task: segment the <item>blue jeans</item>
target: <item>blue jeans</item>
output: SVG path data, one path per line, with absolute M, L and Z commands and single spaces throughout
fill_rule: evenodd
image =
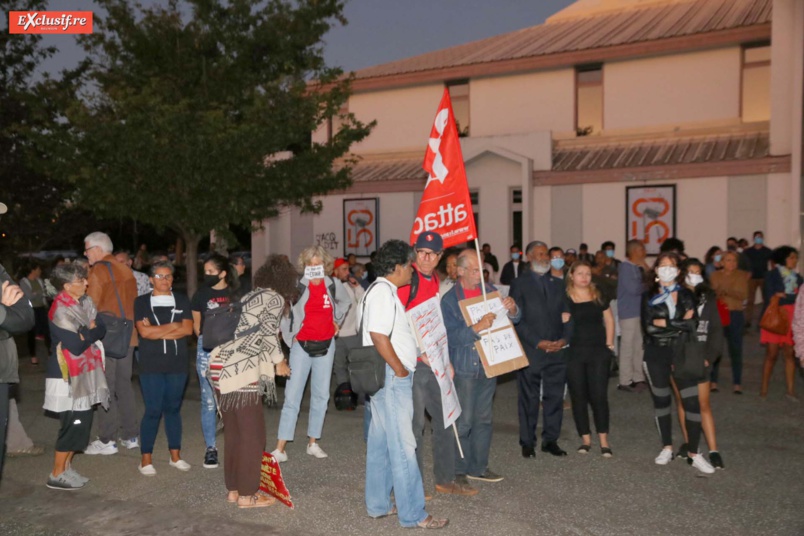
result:
M 196 369 L 198 374 L 201 391 L 201 421 L 202 431 L 207 448 L 216 448 L 216 443 L 215 439 L 217 423 L 217 406 L 212 386 L 207 376 L 209 365 L 210 353 L 203 350 L 203 335 L 198 337 Z
M 405 378 L 397 378 L 390 367 L 386 365 L 385 386 L 371 397 L 371 420 L 367 446 L 365 495 L 368 515 L 374 517 L 386 515 L 393 509 L 390 494 L 394 493 L 400 524 L 404 527 L 414 527 L 427 518 L 422 480 L 416 457 L 416 442 L 412 428 L 413 408 L 412 390 L 413 382 L 413 371 Z
M 285 386 L 284 401 L 279 424 L 278 435 L 278 440 L 293 441 L 301 403 L 308 377 L 311 379 L 311 399 L 308 423 L 308 437 L 316 439 L 320 439 L 329 398 L 335 347 L 334 339 L 325 356 L 311 358 L 298 342 L 294 341 L 290 351 L 290 363 L 291 375 Z
M 725 328 L 725 332 L 730 360 L 732 369 L 733 385 L 741 385 L 743 356 L 743 333 L 746 319 L 743 311 L 730 311 L 730 325 Z M 711 374 L 711 382 L 718 383 L 719 367 L 721 359 L 719 358 L 712 363 Z
M 181 450 L 182 422 L 180 413 L 184 392 L 188 377 L 187 373 L 175 374 L 164 374 L 160 373 L 148 374 L 141 373 L 139 377 L 145 408 L 145 412 L 141 422 L 140 434 L 142 454 L 152 454 L 154 444 L 158 430 L 160 421 L 163 415 L 165 420 L 165 430 L 170 450 Z
M 465 475 L 480 476 L 486 473 L 492 436 L 493 397 L 496 389 L 496 378 L 488 378 L 482 373 L 478 378 L 455 376 L 453 380 L 462 411 L 456 423 L 459 437 L 465 458 L 461 458 L 457 451 L 455 470 L 456 475 Z

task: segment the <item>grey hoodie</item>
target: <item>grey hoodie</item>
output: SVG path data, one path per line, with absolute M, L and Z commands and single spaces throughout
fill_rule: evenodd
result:
M 288 347 L 292 346 L 293 341 L 300 330 L 305 317 L 305 308 L 309 295 L 307 291 L 309 286 L 309 280 L 303 277 L 298 284 L 303 287 L 298 300 L 291 308 L 291 314 L 282 318 L 280 325 L 283 338 Z M 333 320 L 340 326 L 343 322 L 352 303 L 341 281 L 325 275 L 324 283 L 331 302 L 334 304 L 333 311 Z M 331 290 L 334 286 L 334 297 Z

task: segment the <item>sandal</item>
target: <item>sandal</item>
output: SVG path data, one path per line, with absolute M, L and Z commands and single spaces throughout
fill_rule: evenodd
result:
M 587 454 L 589 453 L 591 449 L 591 445 L 583 444 L 576 450 L 580 454 Z
M 389 512 L 372 518 L 375 519 L 381 519 L 389 516 L 398 515 L 398 511 L 396 506 L 393 506 Z
M 418 528 L 427 529 L 440 529 L 446 527 L 449 523 L 448 519 L 435 519 L 432 515 L 428 515 L 426 519 L 416 525 Z
M 601 447 L 601 453 L 604 458 L 609 458 L 613 457 L 613 453 L 611 448 L 607 447 Z
M 238 508 L 253 508 L 270 506 L 276 503 L 276 499 L 272 497 L 262 494 L 255 494 L 255 495 L 244 497 L 245 496 L 240 496 L 237 501 Z
M 226 499 L 228 503 L 234 503 L 238 502 L 239 496 L 239 495 L 238 491 L 229 491 Z

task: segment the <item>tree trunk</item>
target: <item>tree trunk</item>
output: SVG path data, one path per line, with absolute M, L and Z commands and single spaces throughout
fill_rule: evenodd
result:
M 175 260 L 174 264 L 178 266 L 184 264 L 184 260 L 183 258 L 185 253 L 184 250 L 184 241 L 180 237 L 176 239 L 175 252 Z
M 197 261 L 198 253 L 198 245 L 200 241 L 200 236 L 191 234 L 183 233 L 184 241 L 186 245 L 186 266 L 187 288 L 188 296 L 192 297 L 196 291 L 198 286 L 198 265 Z

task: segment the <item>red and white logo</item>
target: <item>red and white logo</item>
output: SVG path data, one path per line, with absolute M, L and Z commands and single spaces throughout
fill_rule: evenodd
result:
M 91 34 L 93 30 L 93 11 L 67 11 L 63 12 L 47 11 L 10 11 L 9 16 L 9 34 Z
M 419 235 L 425 231 L 434 231 L 440 234 L 446 248 L 475 239 L 477 235 L 461 149 L 448 89 L 446 87 L 431 130 L 423 167 L 429 175 L 411 234 L 411 243 L 415 243 Z

